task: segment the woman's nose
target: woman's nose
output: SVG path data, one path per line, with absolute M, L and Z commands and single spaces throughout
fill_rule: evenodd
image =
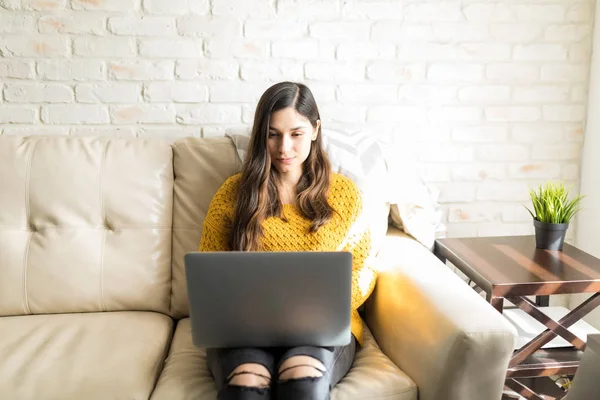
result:
M 290 150 L 292 146 L 292 142 L 291 138 L 285 135 L 283 135 L 280 141 L 280 152 L 284 154 L 285 154 Z

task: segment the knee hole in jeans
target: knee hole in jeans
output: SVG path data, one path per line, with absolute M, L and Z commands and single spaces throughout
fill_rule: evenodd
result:
M 239 366 L 233 370 L 227 379 L 227 385 L 261 388 L 269 388 L 271 376 L 269 372 L 264 365 L 248 363 Z
M 313 357 L 307 356 L 294 356 L 285 360 L 281 365 L 278 372 L 280 381 L 307 378 L 320 378 L 326 370 L 321 361 Z

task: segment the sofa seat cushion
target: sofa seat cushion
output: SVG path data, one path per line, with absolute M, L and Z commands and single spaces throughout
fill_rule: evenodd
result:
M 364 346 L 357 354 L 353 365 L 350 371 L 332 391 L 332 399 L 380 399 L 417 400 L 417 388 L 414 382 L 382 353 L 369 330 L 365 325 L 364 334 Z M 206 363 L 206 350 L 196 348 L 192 342 L 190 319 L 186 318 L 179 321 L 165 365 L 152 396 L 150 400 L 212 400 L 216 399 L 217 389 Z
M 173 329 L 173 320 L 166 315 L 150 312 L 105 312 L 101 313 L 36 315 L 0 317 L 0 399 L 39 400 L 105 400 L 110 399 L 145 400 L 149 398 L 167 353 Z

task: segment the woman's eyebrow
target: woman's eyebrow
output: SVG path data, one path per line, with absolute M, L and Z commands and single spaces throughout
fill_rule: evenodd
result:
M 305 126 L 299 126 L 291 129 L 292 131 L 297 130 L 303 129 L 307 127 Z M 279 130 L 275 128 L 270 126 L 269 129 L 270 130 L 277 131 L 275 132 L 280 132 Z

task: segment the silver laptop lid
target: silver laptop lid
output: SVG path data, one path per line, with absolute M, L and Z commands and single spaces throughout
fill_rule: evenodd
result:
M 185 255 L 185 262 L 193 341 L 197 347 L 288 347 L 304 345 L 321 346 L 346 346 L 351 340 L 350 323 L 352 256 L 350 252 L 193 252 Z

